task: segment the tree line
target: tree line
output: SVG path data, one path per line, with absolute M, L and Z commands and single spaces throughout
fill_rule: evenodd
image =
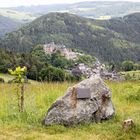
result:
M 43 45 L 36 45 L 31 49 L 30 53 L 17 53 L 1 49 L 0 52 L 0 72 L 3 73 L 8 73 L 8 69 L 14 69 L 19 66 L 23 67 L 26 66 L 27 68 L 27 78 L 40 81 L 47 81 L 49 82 L 54 81 L 52 82 L 61 81 L 59 82 L 68 81 L 74 81 L 79 80 L 82 78 L 81 75 L 74 75 L 66 71 L 66 70 L 70 70 L 78 63 L 84 63 L 89 66 L 91 66 L 95 60 L 94 58 L 89 55 L 85 55 L 79 56 L 77 60 L 69 60 L 62 56 L 59 51 L 56 52 L 51 54 L 51 55 L 45 53 L 43 49 Z

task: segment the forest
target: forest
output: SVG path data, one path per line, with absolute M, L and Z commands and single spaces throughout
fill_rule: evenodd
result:
M 49 43 L 53 41 L 57 44 L 63 44 L 70 48 L 74 48 L 82 50 L 86 53 L 96 57 L 102 62 L 116 63 L 120 63 L 125 60 L 137 62 L 140 60 L 140 46 L 139 48 L 140 40 L 140 27 L 139 23 L 140 19 L 140 14 L 138 13 L 133 14 L 126 16 L 122 18 L 116 18 L 109 20 L 102 21 L 80 17 L 79 16 L 67 13 L 51 13 L 41 17 L 26 25 L 16 31 L 9 33 L 3 38 L 0 40 L 0 44 L 1 48 L 14 52 L 23 53 L 30 52 L 32 47 L 36 46 L 34 45 Z

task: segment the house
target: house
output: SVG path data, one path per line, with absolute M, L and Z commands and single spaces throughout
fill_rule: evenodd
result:
M 76 52 L 73 52 L 71 48 L 66 48 L 66 46 L 64 45 L 58 45 L 53 42 L 52 42 L 48 44 L 44 44 L 44 47 L 43 48 L 45 53 L 47 54 L 51 54 L 57 51 L 59 51 L 60 52 L 62 56 L 66 57 L 68 59 L 73 59 L 74 60 L 78 58 L 76 57 L 80 54 Z
M 87 67 L 84 63 L 80 63 L 79 65 L 78 63 L 78 67 L 81 72 L 84 73 L 87 71 Z
M 57 47 L 58 46 L 53 43 L 55 42 L 50 42 L 52 43 L 46 44 L 45 43 L 43 48 L 45 53 L 48 54 L 52 54 L 56 49 Z

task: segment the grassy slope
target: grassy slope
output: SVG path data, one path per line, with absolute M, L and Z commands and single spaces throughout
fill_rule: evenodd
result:
M 22 23 L 13 19 L 3 16 L 2 17 L 0 13 L 0 37 L 4 36 L 5 34 L 13 31 L 18 29 L 19 28 L 20 28 Z
M 66 128 L 62 126 L 43 127 L 40 123 L 49 107 L 55 99 L 64 94 L 65 90 L 72 85 L 67 83 L 57 84 L 45 84 L 41 83 L 35 84 L 30 84 L 26 85 L 26 100 L 25 104 L 26 112 L 22 114 L 22 115 L 18 113 L 16 105 L 15 86 L 17 85 L 4 84 L 0 84 L 0 97 L 1 101 L 0 108 L 0 139 L 5 140 L 19 139 L 20 140 L 35 140 L 33 139 L 39 140 L 43 139 L 56 140 L 81 140 L 86 139 L 93 140 L 110 140 L 114 139 L 123 140 L 135 139 L 140 140 L 140 107 L 139 109 L 140 103 L 140 85 L 138 81 L 134 82 L 129 82 L 113 83 L 107 82 L 113 93 L 113 101 L 115 105 L 116 110 L 116 114 L 114 118 L 108 121 L 101 123 L 97 124 L 85 125 L 77 126 L 73 128 Z M 122 132 L 122 120 L 129 118 L 133 118 L 136 125 L 135 129 L 131 132 Z
M 140 70 L 136 70 L 138 71 L 131 71 L 125 72 L 121 72 L 121 74 L 125 76 L 130 75 L 131 80 L 132 79 L 135 79 L 140 80 Z
M 3 78 L 5 82 L 9 82 L 8 81 L 13 79 L 14 77 L 8 74 L 6 74 L 0 73 L 0 78 Z
M 7 74 L 0 73 L 0 78 L 3 78 L 6 83 L 11 80 L 14 79 L 14 76 Z M 38 82 L 33 80 L 29 80 L 29 83 L 33 84 L 37 84 Z

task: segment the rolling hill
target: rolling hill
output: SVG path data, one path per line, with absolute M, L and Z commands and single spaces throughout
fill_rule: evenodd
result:
M 5 34 L 15 30 L 22 25 L 28 22 L 29 22 L 33 21 L 36 17 L 35 17 L 28 13 L 20 12 L 17 11 L 4 8 L 0 8 L 0 37 L 4 36 Z
M 24 12 L 20 12 L 15 10 L 13 10 L 6 8 L 0 8 L 0 15 L 6 17 L 17 21 L 22 23 L 26 23 L 32 21 L 37 17 L 32 15 L 32 14 Z
M 87 1 L 78 3 L 70 4 L 60 4 L 46 5 L 42 5 L 26 7 L 23 6 L 11 8 L 8 9 L 14 10 L 20 12 L 29 13 L 37 16 L 46 14 L 50 12 L 68 12 L 74 14 L 76 14 L 80 16 L 93 18 L 104 19 L 108 19 L 114 17 L 118 17 L 133 13 L 138 12 L 140 12 L 140 3 L 136 2 L 116 1 L 96 1 L 90 2 Z
M 114 1 L 116 2 L 110 1 L 98 1 L 90 2 L 87 1 L 78 3 L 70 4 L 62 4 L 44 5 L 30 6 L 24 7 L 26 6 L 14 7 L 0 8 L 0 15 L 11 19 L 17 22 L 19 22 L 23 24 L 26 23 L 30 22 L 39 17 L 43 15 L 47 14 L 51 12 L 59 12 L 63 13 L 66 12 L 74 14 L 85 17 L 103 20 L 108 19 L 110 19 L 114 17 L 122 17 L 129 14 L 137 12 L 140 12 L 140 3 L 136 2 L 128 2 L 118 1 L 120 2 Z M 6 31 L 2 27 L 2 30 L 0 30 L 0 34 L 5 35 L 3 34 L 8 32 Z M 8 30 L 10 31 L 14 30 L 13 29 L 11 25 L 11 30 L 9 27 Z M 6 23 L 5 21 L 6 26 L 9 22 L 7 23 Z
M 11 32 L 15 30 L 19 27 L 20 27 L 21 23 L 12 19 L 2 16 L 0 16 L 0 37 L 4 36 L 6 33 Z
M 39 18 L 35 20 L 29 24 L 23 27 L 16 31 L 10 33 L 6 35 L 4 39 L 0 41 L 0 47 L 3 48 L 18 52 L 29 52 L 32 47 L 37 44 L 41 44 L 48 43 L 54 41 L 55 43 L 62 44 L 66 45 L 67 47 L 80 49 L 87 53 L 92 55 L 98 58 L 102 61 L 109 62 L 114 62 L 118 63 L 122 61 L 127 60 L 140 61 L 140 35 L 139 24 L 140 14 L 138 13 L 133 14 L 126 16 L 122 18 L 116 18 L 109 20 L 104 20 L 104 21 L 85 18 L 71 14 L 65 13 L 50 13 Z

